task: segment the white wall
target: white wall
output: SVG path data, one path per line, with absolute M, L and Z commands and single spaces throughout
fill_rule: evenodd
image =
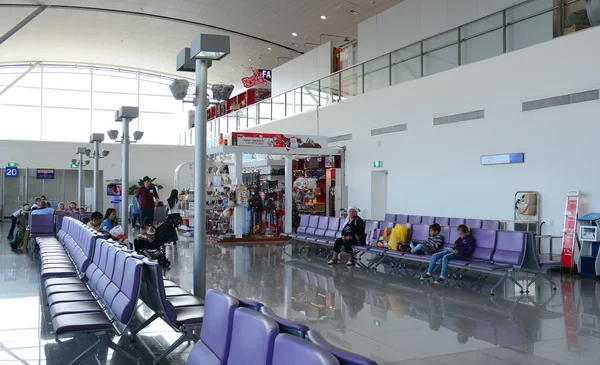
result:
M 523 2 L 525 0 L 405 0 L 395 6 L 383 12 L 364 21 L 358 25 L 358 62 L 363 62 L 404 47 L 426 38 L 433 36 L 489 15 L 516 4 Z M 552 5 L 552 0 L 537 0 L 525 8 L 521 8 L 514 11 L 515 19 L 519 17 L 519 12 L 528 11 L 532 9 L 549 9 Z M 520 26 L 531 27 L 535 26 L 530 22 L 525 22 Z M 545 17 L 545 21 L 552 20 L 552 15 Z M 507 20 L 512 20 L 510 15 Z
M 374 160 L 383 160 L 383 169 L 389 170 L 387 207 L 389 212 L 513 220 L 513 195 L 520 190 L 535 190 L 541 194 L 541 219 L 547 222 L 545 233 L 560 234 L 566 191 L 579 188 L 585 195 L 581 209 L 583 213 L 600 210 L 600 168 L 591 160 L 581 156 L 596 156 L 600 125 L 596 120 L 600 112 L 600 100 L 522 113 L 522 102 L 600 88 L 600 74 L 596 72 L 600 49 L 588 45 L 596 44 L 600 36 L 598 27 L 483 61 L 361 95 L 319 110 L 318 121 L 316 112 L 312 111 L 254 128 L 255 131 L 333 136 L 352 133 L 354 139 L 334 145 L 346 145 L 346 181 L 349 188 L 349 203 L 360 207 L 365 218 L 371 216 L 371 173 Z M 525 164 L 480 166 L 480 155 L 512 152 L 525 152 Z M 485 109 L 485 118 L 433 127 L 434 117 Z M 369 130 L 407 122 L 408 131 L 372 137 Z
M 152 145 L 138 145 L 132 144 L 130 148 L 130 181 L 127 187 L 136 184 L 138 180 L 146 175 L 152 177 L 157 177 L 156 183 L 165 186 L 159 193 L 161 200 L 166 200 L 174 184 L 174 170 L 180 163 L 194 161 L 193 147 L 160 146 Z M 77 147 L 83 147 L 87 144 L 73 143 L 38 142 L 0 140 L 0 166 L 5 166 L 9 162 L 17 162 L 19 168 L 43 168 L 68 169 L 71 159 L 76 157 L 75 152 Z M 101 145 L 101 149 L 106 149 L 110 151 L 110 155 L 106 158 L 100 160 L 100 169 L 104 172 L 103 180 L 121 179 L 121 144 L 106 143 Z M 112 206 L 109 201 L 113 200 L 106 195 L 106 182 L 102 181 L 100 185 L 104 197 L 103 201 L 105 209 Z M 181 180 L 187 183 L 186 187 L 189 187 L 189 171 L 183 171 Z M 84 170 L 92 170 L 92 163 Z M 89 206 L 92 202 L 86 202 Z M 91 144 L 87 145 L 91 148 Z
M 317 80 L 332 73 L 332 43 L 328 42 L 294 59 L 289 61 L 278 67 L 273 69 L 272 88 L 272 95 L 275 96 Z

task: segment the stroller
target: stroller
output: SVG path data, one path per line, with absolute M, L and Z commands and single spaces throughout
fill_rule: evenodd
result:
M 160 265 L 166 268 L 170 267 L 171 263 L 166 256 L 165 249 L 165 244 L 172 242 L 176 243 L 178 238 L 176 229 L 182 222 L 181 216 L 176 215 L 168 217 L 157 229 L 156 227 L 155 239 L 151 242 L 141 239 L 134 239 L 134 249 L 141 254 L 148 253 L 152 259 L 157 259 Z

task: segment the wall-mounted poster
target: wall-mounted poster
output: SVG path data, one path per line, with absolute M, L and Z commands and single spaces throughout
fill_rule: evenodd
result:
M 539 196 L 537 192 L 528 191 L 524 191 L 515 193 L 514 212 L 515 221 L 520 222 L 538 222 L 539 208 L 538 204 L 539 200 Z

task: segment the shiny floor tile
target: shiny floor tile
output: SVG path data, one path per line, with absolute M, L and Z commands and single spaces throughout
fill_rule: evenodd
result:
M 262 245 L 258 247 L 221 247 L 210 243 L 207 255 L 207 287 L 224 291 L 235 289 L 243 295 L 263 302 L 274 309 L 277 314 L 307 324 L 311 329 L 320 331 L 331 343 L 374 359 L 381 365 L 434 365 L 441 364 L 526 365 L 598 364 L 597 350 L 600 346 L 600 282 L 567 275 L 552 275 L 559 287 L 555 293 L 546 281 L 539 280 L 527 294 L 522 294 L 510 283 L 501 286 L 496 296 L 489 296 L 489 290 L 495 283 L 495 279 L 479 280 L 475 277 L 449 281 L 448 285 L 440 286 L 418 280 L 419 268 L 408 268 L 392 274 L 389 267 L 381 266 L 377 272 L 368 272 L 359 267 L 349 268 L 342 265 L 328 267 L 318 248 L 312 248 L 301 254 L 291 254 L 292 246 Z M 60 344 L 55 341 L 47 311 L 41 299 L 39 260 L 35 254 L 14 252 L 3 237 L 0 242 L 0 364 L 66 364 L 93 343 L 93 339 L 69 339 Z M 158 319 L 138 335 L 133 344 L 127 334 L 112 339 L 148 364 L 180 336 L 165 323 Z M 165 275 L 190 291 L 193 286 L 193 241 L 183 238 L 176 246 L 169 245 L 166 250 L 172 265 Z M 105 348 L 97 350 L 84 364 L 128 364 L 133 362 Z M 161 363 L 168 364 L 184 364 L 193 345 L 184 344 Z M 142 304 L 136 314 L 135 323 L 140 323 L 154 313 Z M 5 222 L 0 227 L 0 236 L 5 237 L 8 227 Z M 517 280 L 524 282 L 528 276 L 520 274 Z

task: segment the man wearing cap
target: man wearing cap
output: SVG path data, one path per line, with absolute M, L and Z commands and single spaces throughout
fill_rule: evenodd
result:
M 154 220 L 154 213 L 157 209 L 159 200 L 159 198 L 156 187 L 152 185 L 151 179 L 147 176 L 144 176 L 143 180 L 144 186 L 138 189 L 135 194 L 140 213 L 140 218 L 141 222 L 145 222 L 145 217 L 150 217 L 153 222 Z

